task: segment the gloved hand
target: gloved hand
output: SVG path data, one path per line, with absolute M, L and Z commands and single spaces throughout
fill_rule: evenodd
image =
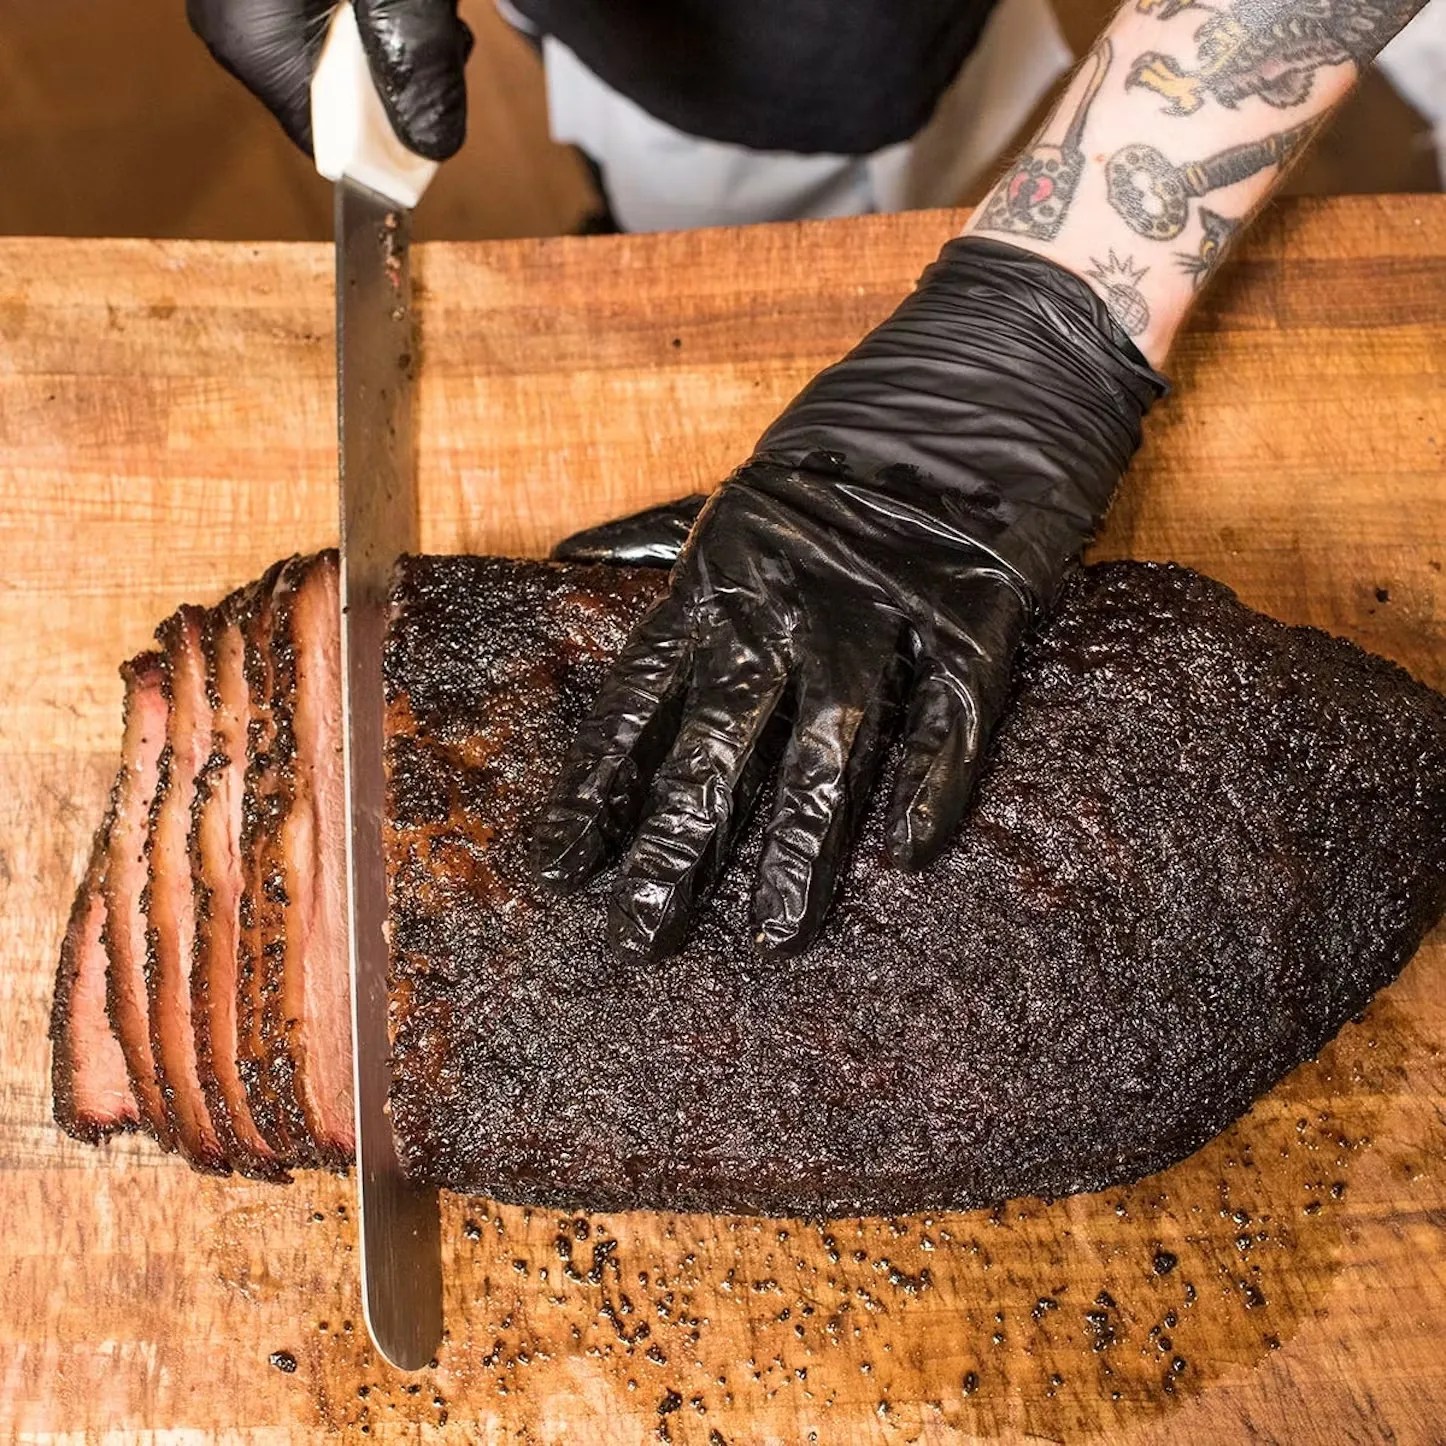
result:
M 465 64 L 474 43 L 470 28 L 457 16 L 457 0 L 354 0 L 356 19 L 370 69 L 393 129 L 410 151 L 439 162 L 459 150 L 466 130 Z M 310 82 L 336 0 L 187 0 L 188 22 L 219 63 L 237 78 L 271 110 L 292 140 L 307 153 L 311 152 Z
M 949 842 L 965 810 L 1008 689 L 1013 655 L 1029 621 L 1050 609 L 1063 577 L 1100 521 L 1138 443 L 1141 417 L 1165 387 L 1081 279 L 1020 248 L 972 237 L 950 242 L 913 294 L 845 359 L 821 374 L 765 433 L 752 457 L 707 501 L 676 563 L 668 590 L 641 620 L 580 731 L 533 837 L 537 875 L 563 891 L 581 886 L 635 834 L 613 889 L 609 931 L 617 949 L 654 958 L 679 946 L 696 902 L 723 863 L 732 837 L 776 765 L 777 783 L 752 905 L 759 949 L 783 954 L 803 949 L 817 932 L 875 777 L 896 708 L 907 698 L 904 749 L 887 812 L 887 849 L 899 867 L 924 868 Z
M 604 563 L 622 566 L 671 567 L 675 562 L 698 516 L 708 499 L 703 493 L 690 495 L 569 535 L 555 546 L 550 555 L 553 560 L 583 564 Z

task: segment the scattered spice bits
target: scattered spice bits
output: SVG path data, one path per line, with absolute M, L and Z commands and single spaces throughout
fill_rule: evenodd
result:
M 683 1398 L 677 1391 L 670 1389 L 661 1398 L 655 1410 L 660 1417 L 666 1416 L 679 1410 L 683 1403 Z
M 1172 1252 L 1159 1247 L 1155 1253 L 1152 1261 L 1154 1273 L 1161 1276 L 1170 1274 L 1178 1264 L 1178 1256 Z
M 466 1238 L 473 1241 L 480 1240 L 482 1233 L 482 1227 L 475 1219 L 469 1218 L 464 1221 L 463 1232 Z
M 285 1350 L 275 1350 L 269 1354 L 268 1359 L 271 1366 L 287 1374 L 295 1373 L 298 1365 L 296 1358 L 292 1352 Z
M 1096 1308 L 1084 1313 L 1084 1320 L 1090 1337 L 1092 1350 L 1097 1354 L 1106 1350 L 1116 1342 L 1116 1332 L 1106 1308 Z
M 1041 1321 L 1048 1312 L 1058 1310 L 1059 1304 L 1057 1300 L 1048 1296 L 1040 1296 L 1031 1310 L 1031 1317 L 1037 1322 Z
M 965 1396 L 972 1396 L 979 1388 L 979 1378 L 976 1372 L 970 1371 L 964 1375 L 962 1383 L 962 1391 Z

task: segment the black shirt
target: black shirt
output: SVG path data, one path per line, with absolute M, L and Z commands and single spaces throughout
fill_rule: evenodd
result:
M 762 150 L 864 154 L 916 135 L 973 47 L 995 0 L 512 0 L 515 7 L 543 32 L 563 42 L 604 81 L 659 119 L 688 134 Z

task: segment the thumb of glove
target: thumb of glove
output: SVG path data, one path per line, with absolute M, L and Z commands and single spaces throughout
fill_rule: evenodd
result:
M 355 0 L 354 7 L 360 34 L 371 72 L 392 127 L 409 150 L 437 162 L 449 158 L 462 146 L 466 130 L 466 93 L 464 69 L 474 43 L 471 30 L 457 15 L 457 0 Z

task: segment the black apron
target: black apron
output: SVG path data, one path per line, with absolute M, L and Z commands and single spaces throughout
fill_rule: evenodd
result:
M 657 118 L 690 135 L 766 151 L 866 154 L 917 135 L 976 42 L 995 0 L 511 0 L 514 7 L 542 32 L 562 41 L 605 82 Z

